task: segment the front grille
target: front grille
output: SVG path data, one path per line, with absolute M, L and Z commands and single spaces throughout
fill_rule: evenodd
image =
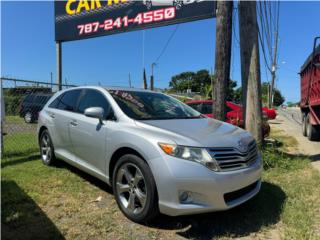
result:
M 251 165 L 257 160 L 258 154 L 257 146 L 255 141 L 251 141 L 248 145 L 247 151 L 243 152 L 235 148 L 209 148 L 209 152 L 210 154 L 217 162 L 221 171 L 228 171 L 235 170 L 243 168 L 245 168 Z
M 245 195 L 251 192 L 256 188 L 259 181 L 258 181 L 251 184 L 241 189 L 231 192 L 224 194 L 224 199 L 226 203 L 227 204 L 228 204 L 233 201 L 240 198 Z

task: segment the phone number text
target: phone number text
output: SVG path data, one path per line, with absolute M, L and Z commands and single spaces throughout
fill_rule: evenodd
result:
M 176 17 L 176 11 L 175 7 L 170 7 L 168 8 L 160 9 L 137 14 L 134 18 L 129 18 L 128 16 L 120 17 L 113 19 L 105 19 L 104 23 L 96 22 L 78 25 L 77 28 L 79 31 L 79 35 L 83 35 L 97 32 L 101 29 L 107 31 L 118 29 L 129 26 L 129 24 L 137 24 L 139 25 L 153 23 L 173 19 Z

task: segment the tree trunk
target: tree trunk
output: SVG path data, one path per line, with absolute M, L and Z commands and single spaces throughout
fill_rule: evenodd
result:
M 224 1 L 218 0 L 217 3 L 216 26 L 216 37 L 215 60 L 215 77 L 212 82 L 212 94 L 214 102 L 213 107 L 213 113 L 216 119 L 223 121 L 225 121 L 226 113 L 226 102 L 227 92 L 230 75 L 231 48 L 232 32 L 232 21 L 233 1 Z
M 240 41 L 241 63 L 242 91 L 242 95 L 244 111 L 245 127 L 251 133 L 258 143 L 262 143 L 262 113 L 261 90 L 260 61 L 259 55 L 258 32 L 258 28 L 256 12 L 256 1 L 239 1 L 238 7 L 239 15 Z

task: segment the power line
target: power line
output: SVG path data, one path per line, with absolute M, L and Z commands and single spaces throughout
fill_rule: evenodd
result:
M 179 25 L 178 23 L 173 31 L 167 41 L 159 55 L 154 62 L 155 63 L 157 63 L 162 56 L 165 52 L 167 48 L 168 47 L 170 42 L 174 36 L 178 29 Z

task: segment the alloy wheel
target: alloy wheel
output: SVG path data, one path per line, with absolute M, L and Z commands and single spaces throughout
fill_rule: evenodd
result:
M 31 112 L 27 112 L 24 117 L 26 123 L 31 123 L 32 121 L 32 116 Z
M 52 155 L 52 151 L 51 146 L 49 135 L 46 133 L 44 134 L 43 135 L 41 141 L 41 155 L 42 159 L 45 163 L 49 163 L 51 159 Z
M 116 180 L 116 190 L 121 204 L 127 212 L 133 214 L 137 214 L 141 213 L 144 209 L 146 204 L 147 196 L 147 189 L 145 180 L 143 175 L 139 167 L 132 163 L 126 163 L 120 167 L 117 173 Z

